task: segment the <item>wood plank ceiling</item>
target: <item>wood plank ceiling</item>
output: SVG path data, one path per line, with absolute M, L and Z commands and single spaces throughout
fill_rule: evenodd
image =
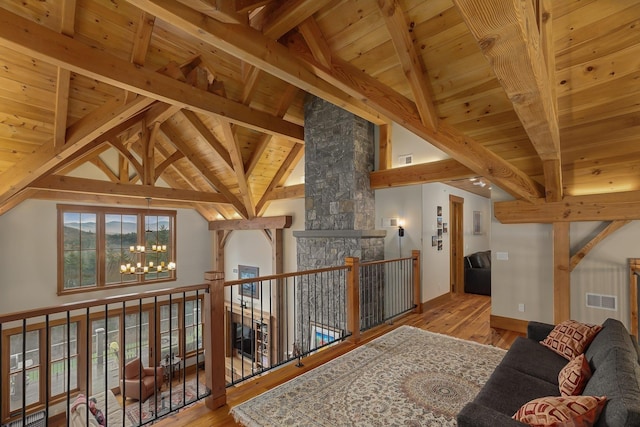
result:
M 284 185 L 304 153 L 304 100 L 309 95 L 321 97 L 381 126 L 383 136 L 393 120 L 445 152 L 451 159 L 392 170 L 388 161 L 393 135 L 381 142 L 381 169 L 371 174 L 373 188 L 437 181 L 463 185 L 466 179 L 482 177 L 518 199 L 495 209 L 505 222 L 580 220 L 579 205 L 626 204 L 605 214 L 590 213 L 598 219 L 636 219 L 640 188 L 640 4 L 635 0 L 529 0 L 109 0 L 29 0 L 0 3 L 0 215 L 29 198 L 146 206 L 145 197 L 152 197 L 156 206 L 194 208 L 208 220 L 262 217 L 271 200 L 304 196 L 304 185 Z

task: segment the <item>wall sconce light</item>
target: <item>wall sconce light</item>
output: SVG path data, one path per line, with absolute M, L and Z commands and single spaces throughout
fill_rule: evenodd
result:
M 399 252 L 399 256 L 401 259 L 402 255 L 402 247 L 401 238 L 404 237 L 405 232 L 404 225 L 404 221 L 399 219 L 398 224 L 398 232 L 399 240 L 398 238 Z

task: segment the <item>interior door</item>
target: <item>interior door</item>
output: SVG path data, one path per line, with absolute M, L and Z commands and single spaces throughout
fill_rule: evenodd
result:
M 464 256 L 463 209 L 464 199 L 457 196 L 450 195 L 450 216 L 449 220 L 450 228 L 449 232 L 450 244 L 450 291 L 457 293 L 464 293 L 464 267 L 463 260 Z

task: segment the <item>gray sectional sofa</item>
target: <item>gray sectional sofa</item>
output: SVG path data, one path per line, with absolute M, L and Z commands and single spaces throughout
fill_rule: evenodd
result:
M 559 396 L 558 373 L 569 361 L 540 343 L 555 326 L 537 322 L 529 322 L 527 338 L 518 337 L 474 400 L 465 406 L 457 416 L 458 426 L 521 426 L 525 425 L 511 418 L 522 405 L 536 398 L 547 396 Z M 609 426 L 613 427 L 640 426 L 640 351 L 636 342 L 621 322 L 608 318 L 585 352 L 585 356 L 591 367 L 592 375 L 581 394 L 595 396 L 606 396 L 608 400 L 595 426 Z

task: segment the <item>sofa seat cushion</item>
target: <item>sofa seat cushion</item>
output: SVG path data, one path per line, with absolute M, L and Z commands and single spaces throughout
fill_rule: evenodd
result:
M 599 325 L 590 325 L 572 320 L 567 320 L 558 324 L 541 343 L 543 345 L 563 356 L 568 360 L 570 360 L 584 352 L 596 335 L 603 327 Z
M 604 409 L 596 426 L 614 426 L 618 427 L 633 426 L 640 426 L 640 367 L 636 360 L 635 353 L 631 353 L 626 349 L 619 347 L 611 347 L 599 365 L 594 371 L 583 392 L 584 395 L 604 395 L 608 397 L 608 402 Z
M 108 426 L 118 426 L 131 427 L 132 424 L 124 414 L 122 409 L 116 398 L 110 390 L 106 391 L 106 402 L 105 399 L 105 393 L 101 392 L 94 395 L 96 399 L 96 407 L 102 411 L 106 418 Z M 98 427 L 99 425 L 95 417 L 87 409 L 86 403 L 78 403 L 87 401 L 83 398 L 75 400 L 75 404 L 70 405 L 69 412 L 69 425 L 72 427 L 84 427 L 91 426 Z
M 563 357 L 543 346 L 539 342 L 518 336 L 503 359 L 501 364 L 558 386 L 558 374 L 567 364 L 567 360 Z
M 586 396 L 580 396 L 558 397 L 542 397 L 528 402 L 517 411 L 513 418 L 521 422 L 534 426 L 565 427 L 573 427 L 592 426 L 598 418 L 606 402 L 606 397 Z
M 475 403 L 482 405 L 502 413 L 511 416 L 524 404 L 540 396 L 559 396 L 559 390 L 557 385 L 532 376 L 504 365 L 500 364 L 492 374 L 485 385 L 480 391 L 474 400 Z

